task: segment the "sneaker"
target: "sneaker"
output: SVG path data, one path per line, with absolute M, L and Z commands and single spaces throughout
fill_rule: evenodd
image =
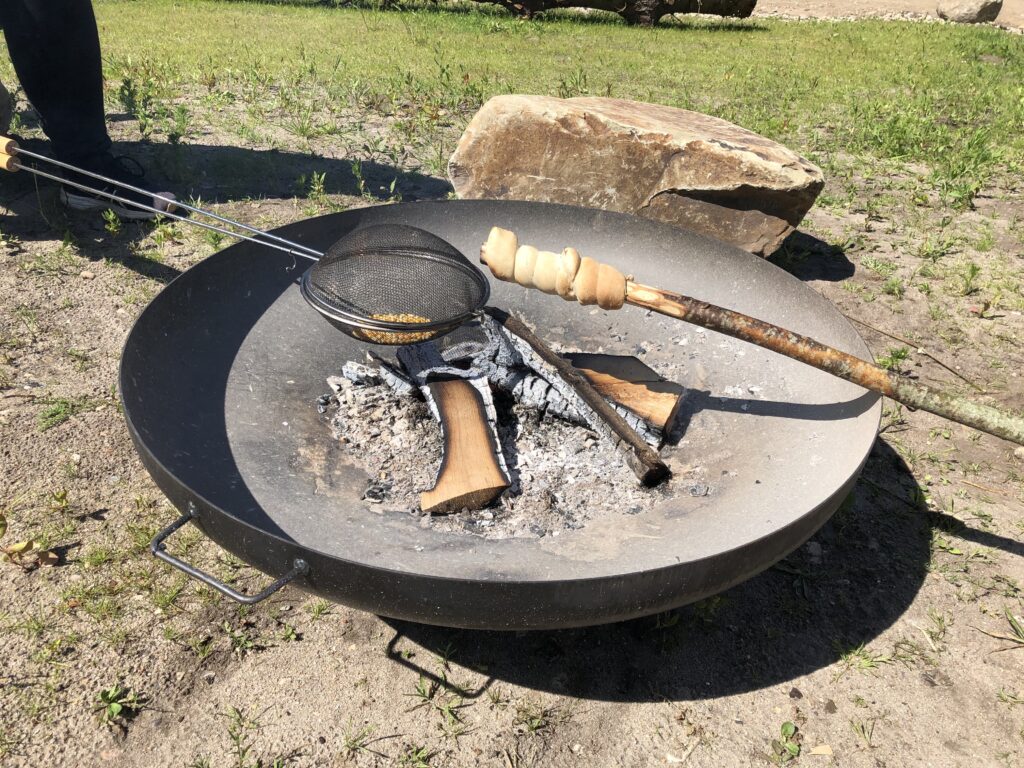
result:
M 60 193 L 61 202 L 72 211 L 100 211 L 110 209 L 120 218 L 126 220 L 148 220 L 156 218 L 160 213 L 171 212 L 175 209 L 173 194 L 166 192 L 140 194 L 80 173 L 64 170 L 61 175 L 68 181 L 90 187 L 95 193 L 85 191 L 69 185 L 62 186 Z M 141 189 L 144 183 L 144 173 L 142 167 L 132 158 L 107 153 L 75 164 L 80 168 Z M 143 208 L 113 200 L 111 195 L 147 206 Z M 162 201 L 156 195 L 168 199 Z

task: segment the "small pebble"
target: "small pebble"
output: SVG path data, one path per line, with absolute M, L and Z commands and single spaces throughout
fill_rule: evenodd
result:
M 1014 450 L 1014 457 L 1019 461 L 1024 462 L 1024 446 L 1020 446 Z
M 79 274 L 82 279 L 90 280 L 95 278 L 95 274 L 91 271 L 87 270 L 84 270 Z
M 693 497 L 700 497 L 707 496 L 710 491 L 710 487 L 703 483 L 695 483 L 688 488 L 689 494 Z

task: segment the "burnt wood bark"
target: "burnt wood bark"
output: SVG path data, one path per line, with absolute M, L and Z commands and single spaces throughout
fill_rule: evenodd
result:
M 567 361 L 555 353 L 538 337 L 518 319 L 496 308 L 487 308 L 487 314 L 513 334 L 528 343 L 539 359 L 536 363 L 528 361 L 535 369 L 547 368 L 555 372 L 551 382 L 554 387 L 570 387 L 590 411 L 588 421 L 592 427 L 605 433 L 625 456 L 627 463 L 644 485 L 655 486 L 668 479 L 671 472 L 658 455 L 610 405 L 582 374 Z
M 668 431 L 675 419 L 685 391 L 683 386 L 665 379 L 635 357 L 585 353 L 570 353 L 564 355 L 575 368 L 579 370 L 602 395 L 611 401 L 622 405 L 645 422 L 663 431 Z

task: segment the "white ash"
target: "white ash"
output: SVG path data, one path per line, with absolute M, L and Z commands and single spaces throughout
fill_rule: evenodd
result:
M 582 527 L 592 519 L 645 512 L 664 499 L 669 490 L 641 488 L 613 445 L 589 430 L 495 394 L 499 436 L 512 485 L 493 507 L 438 516 L 423 515 L 419 507 L 419 494 L 432 487 L 441 462 L 442 434 L 424 401 L 400 395 L 372 375 L 358 384 L 342 377 L 332 377 L 329 383 L 334 391 L 319 402 L 351 463 L 364 468 L 370 478 L 364 497 L 372 510 L 402 511 L 421 516 L 421 525 L 443 531 L 464 532 L 492 539 L 553 536 Z

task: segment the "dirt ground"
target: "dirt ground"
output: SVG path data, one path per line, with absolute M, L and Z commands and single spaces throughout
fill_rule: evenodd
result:
M 118 223 L 62 211 L 51 188 L 22 175 L 0 179 L 0 510 L 10 525 L 1 545 L 32 538 L 59 555 L 59 565 L 28 570 L 0 563 L 0 766 L 212 767 L 275 766 L 754 766 L 788 761 L 809 766 L 1012 766 L 1024 764 L 1024 630 L 1010 620 L 1024 611 L 1024 454 L 1006 442 L 887 403 L 881 432 L 853 494 L 812 540 L 778 565 L 719 596 L 672 612 L 615 625 L 557 632 L 491 633 L 436 628 L 369 615 L 287 588 L 254 610 L 241 609 L 149 557 L 148 540 L 177 513 L 149 479 L 133 449 L 117 402 L 116 381 L 121 347 L 134 319 L 164 284 L 223 245 L 183 227 Z M 830 178 L 823 198 L 853 189 L 861 205 L 818 205 L 775 260 L 854 318 L 876 355 L 893 358 L 893 348 L 911 350 L 901 367 L 922 381 L 970 391 L 972 382 L 1005 408 L 1024 409 L 1024 322 L 1019 295 L 1024 259 L 1024 186 L 1009 184 L 987 191 L 951 221 L 939 208 L 875 208 L 900 180 L 860 176 L 853 165 L 849 176 Z M 225 201 L 216 210 L 264 227 L 388 199 L 394 170 L 366 162 L 359 179 L 323 145 L 308 155 L 243 149 L 210 131 L 196 147 L 136 144 L 130 122 L 113 123 L 122 147 L 181 183 L 184 166 L 192 193 Z M 267 579 L 193 534 L 183 532 L 173 549 L 247 591 Z M 444 179 L 399 173 L 398 190 L 406 200 L 446 196 Z M 295 189 L 295 176 L 326 169 L 340 185 L 316 196 Z M 955 267 L 931 278 L 921 268 L 938 248 Z M 104 723 L 98 694 L 113 687 L 121 711 Z M 762 10 L 813 12 L 812 3 L 773 2 Z M 222 185 L 224 167 L 245 168 Z
M 841 3 L 830 0 L 759 0 L 754 15 L 775 15 L 799 18 L 850 18 L 873 17 L 921 17 L 938 18 L 936 11 L 938 0 L 847 0 Z M 1004 0 L 1003 6 L 996 20 L 996 24 L 1019 28 L 1024 27 L 1024 0 Z

